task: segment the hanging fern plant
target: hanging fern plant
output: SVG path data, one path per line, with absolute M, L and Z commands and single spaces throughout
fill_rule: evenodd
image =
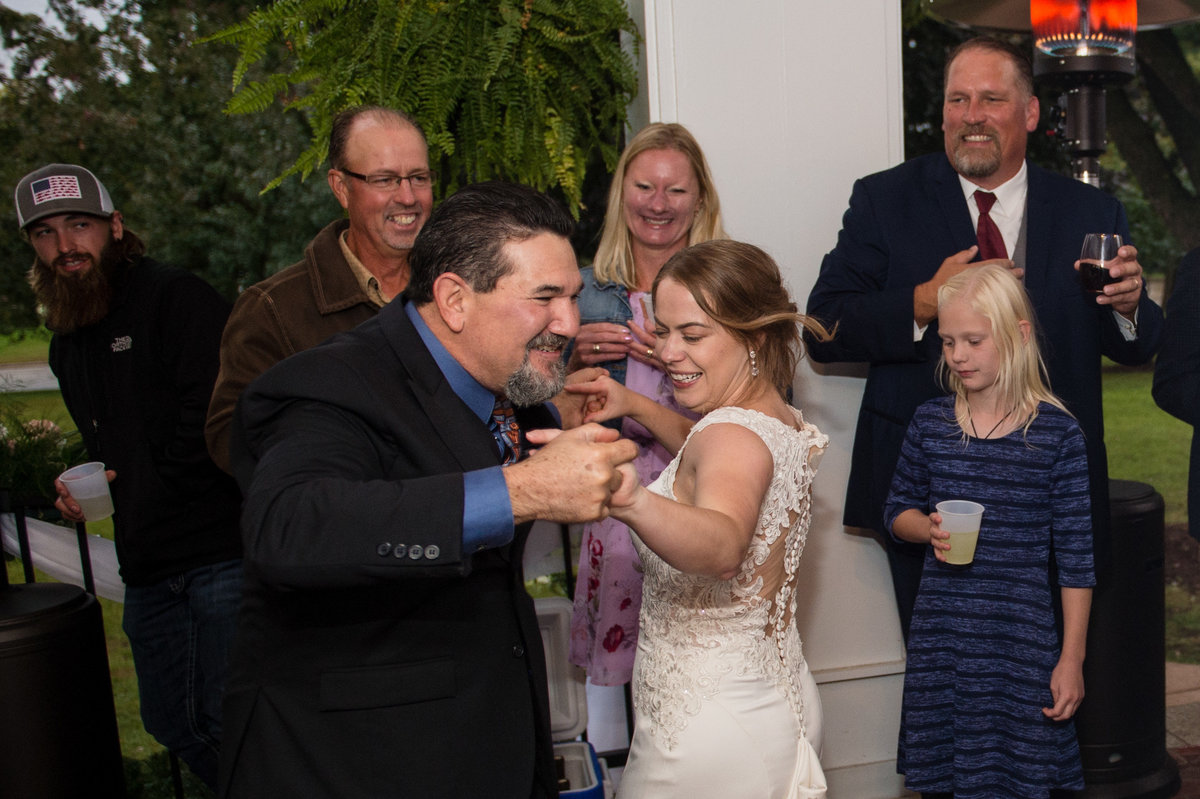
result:
M 314 133 L 310 146 L 267 189 L 298 173 L 305 178 L 326 159 L 330 121 L 343 108 L 368 103 L 401 108 L 420 120 L 429 140 L 431 164 L 444 176 L 438 191 L 448 195 L 464 182 L 500 178 L 524 183 L 542 190 L 558 186 L 577 217 L 589 154 L 598 150 L 608 170 L 614 167 L 628 103 L 637 89 L 634 59 L 620 44 L 623 33 L 636 43 L 637 29 L 622 0 L 278 0 L 207 40 L 233 43 L 241 53 L 233 77 L 234 95 L 226 109 L 232 113 L 262 113 L 279 102 L 287 109 L 307 113 Z M 289 54 L 281 70 L 250 81 L 247 75 L 283 43 Z

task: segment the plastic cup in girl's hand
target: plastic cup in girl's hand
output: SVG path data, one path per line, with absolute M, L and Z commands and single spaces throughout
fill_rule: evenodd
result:
M 977 544 L 984 506 L 976 502 L 961 500 L 948 500 L 937 503 L 936 508 L 942 519 L 940 528 L 949 534 L 950 549 L 945 552 L 945 559 L 947 563 L 958 565 L 970 564 L 973 560 Z
M 59 478 L 66 487 L 72 498 L 79 506 L 86 521 L 92 522 L 110 517 L 115 512 L 109 487 L 105 466 L 102 462 L 89 462 L 69 469 L 62 473 Z

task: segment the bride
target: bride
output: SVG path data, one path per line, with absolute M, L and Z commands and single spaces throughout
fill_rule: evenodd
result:
M 651 431 L 675 457 L 656 481 L 643 488 L 630 464 L 612 501 L 612 515 L 629 526 L 645 569 L 641 628 L 633 674 L 635 730 L 619 793 L 622 799 L 645 797 L 824 797 L 826 784 L 810 739 L 820 718 L 820 706 L 795 623 L 797 569 L 810 522 L 810 490 L 816 461 L 828 440 L 784 399 L 799 355 L 799 324 L 824 338 L 826 331 L 796 310 L 769 255 L 751 245 L 722 239 L 684 248 L 665 265 L 652 285 L 657 347 L 680 405 L 707 415 L 694 423 L 605 377 L 569 388 L 588 395 L 589 422 L 628 415 Z

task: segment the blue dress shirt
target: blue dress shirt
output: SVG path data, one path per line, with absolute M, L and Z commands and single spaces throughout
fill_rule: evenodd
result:
M 501 465 L 464 473 L 463 540 L 464 553 L 504 546 L 512 541 L 514 530 L 511 502 Z M 495 395 L 476 380 L 457 362 L 428 327 L 412 302 L 408 302 L 404 309 L 453 391 L 487 427 L 490 423 L 496 399 Z

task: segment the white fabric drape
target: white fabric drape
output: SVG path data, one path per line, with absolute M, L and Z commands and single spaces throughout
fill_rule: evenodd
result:
M 27 517 L 26 522 L 32 559 L 35 568 L 59 581 L 83 586 L 82 568 L 76 532 L 73 528 L 68 528 Z M 119 575 L 114 542 L 99 536 L 88 534 L 88 545 L 96 592 L 99 596 L 123 603 L 124 585 Z M 15 523 L 13 513 L 0 514 L 0 535 L 3 541 L 3 549 L 15 557 L 20 557 Z

